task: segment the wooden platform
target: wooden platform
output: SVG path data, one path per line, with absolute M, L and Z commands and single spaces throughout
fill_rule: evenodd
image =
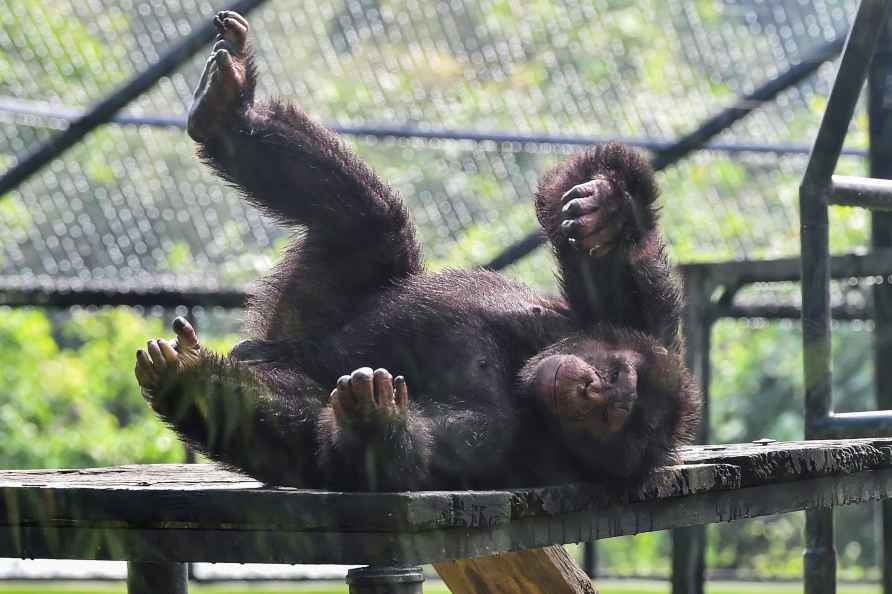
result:
M 148 465 L 93 469 L 0 471 L 0 557 L 111 559 L 147 562 L 181 561 L 363 564 L 405 566 L 476 557 L 593 539 L 886 498 L 892 494 L 892 438 L 690 447 L 683 451 L 685 464 L 661 469 L 645 487 L 632 493 L 611 494 L 594 485 L 573 485 L 501 491 L 352 494 L 265 487 L 257 482 L 211 465 Z

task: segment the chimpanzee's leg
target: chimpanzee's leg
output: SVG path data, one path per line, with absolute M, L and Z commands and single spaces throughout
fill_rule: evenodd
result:
M 637 153 L 619 143 L 611 143 L 587 151 L 559 165 L 543 178 L 536 199 L 538 217 L 552 244 L 560 264 L 564 296 L 584 327 L 603 322 L 637 329 L 653 335 L 672 350 L 680 348 L 679 329 L 682 301 L 678 282 L 674 277 L 657 223 L 656 199 L 657 189 L 651 168 Z
M 233 357 L 221 357 L 201 347 L 194 330 L 182 317 L 174 321 L 175 341 L 150 340 L 145 351 L 138 351 L 135 371 L 145 398 L 155 411 L 188 443 L 211 458 L 244 471 L 258 479 L 272 484 L 302 487 L 322 487 L 324 480 L 318 466 L 316 440 L 317 417 L 328 401 L 326 392 L 297 369 L 272 371 L 242 362 Z
M 382 369 L 361 368 L 341 378 L 330 395 L 300 371 L 272 362 L 279 356 L 272 345 L 250 342 L 239 345 L 228 358 L 219 357 L 202 348 L 192 327 L 182 317 L 174 321 L 175 341 L 150 340 L 145 351 L 138 351 L 135 373 L 148 403 L 183 439 L 211 458 L 272 484 L 310 488 L 385 491 L 469 486 L 502 469 L 505 451 L 514 437 L 510 418 L 503 419 L 488 411 L 459 410 L 448 407 L 424 408 L 409 402 L 407 382 Z
M 200 144 L 199 154 L 225 179 L 241 189 L 248 200 L 284 223 L 308 226 L 308 233 L 300 247 L 300 265 L 325 272 L 332 290 L 355 300 L 368 292 L 421 270 L 421 253 L 414 236 L 414 228 L 399 196 L 386 185 L 333 134 L 310 119 L 300 108 L 274 101 L 260 106 L 254 103 L 256 73 L 248 40 L 248 23 L 235 12 L 224 11 L 215 18 L 220 33 L 197 89 L 187 124 L 190 135 Z M 313 269 L 307 276 L 317 278 Z
M 475 488 L 504 474 L 506 453 L 516 436 L 515 415 L 481 406 L 471 409 L 472 404 L 461 407 L 429 402 L 411 402 L 406 380 L 402 376 L 393 377 L 386 369 L 361 368 L 340 378 L 327 407 L 320 415 L 319 426 L 320 465 L 329 485 L 340 490 L 394 491 L 399 490 Z

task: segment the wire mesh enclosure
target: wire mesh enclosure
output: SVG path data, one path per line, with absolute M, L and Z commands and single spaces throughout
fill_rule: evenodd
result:
M 845 36 L 856 2 L 654 0 L 632 3 L 603 0 L 529 3 L 365 0 L 324 3 L 270 0 L 251 14 L 262 95 L 293 99 L 323 121 L 349 133 L 345 137 L 405 197 L 418 226 L 430 267 L 482 265 L 537 227 L 530 203 L 539 175 L 558 158 L 588 143 L 617 137 L 657 153 L 679 136 L 787 69 L 810 59 L 814 50 Z M 239 288 L 270 266 L 287 231 L 273 226 L 200 166 L 181 124 L 206 55 L 203 50 L 79 144 L 0 199 L 0 289 L 115 288 L 215 291 Z M 151 64 L 221 7 L 203 1 L 62 1 L 12 3 L 0 17 L 0 166 L 10 169 L 79 114 Z M 832 80 L 833 67 L 826 63 L 810 78 L 786 90 L 712 141 L 711 148 L 662 173 L 665 224 L 676 261 L 788 256 L 798 252 L 796 186 Z M 864 213 L 838 208 L 832 246 L 844 250 L 863 243 L 868 225 Z M 544 288 L 552 284 L 548 255 L 542 249 L 508 269 Z M 865 124 L 859 119 L 843 170 L 860 173 Z

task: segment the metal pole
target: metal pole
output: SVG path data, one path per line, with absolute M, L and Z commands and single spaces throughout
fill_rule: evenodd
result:
M 588 541 L 583 544 L 583 560 L 582 567 L 588 577 L 593 579 L 597 577 L 598 562 L 597 545 L 597 541 Z
M 892 179 L 892 20 L 887 19 L 886 24 L 872 62 L 868 79 L 868 94 L 870 177 L 875 178 Z M 873 286 L 874 320 L 874 379 L 877 408 L 881 410 L 892 410 L 892 366 L 878 363 L 892 361 L 892 286 L 885 284 Z M 892 594 L 892 499 L 881 502 L 882 518 L 882 581 L 884 594 Z M 872 212 L 871 231 L 872 248 L 892 248 L 892 212 Z
M 339 134 L 363 137 L 469 141 L 476 143 L 485 142 L 519 144 L 576 146 L 589 146 L 616 140 L 628 145 L 659 152 L 667 150 L 676 145 L 677 141 L 643 137 L 611 137 L 538 133 L 538 132 L 521 133 L 502 130 L 483 130 L 373 124 L 363 125 L 343 125 L 332 123 L 326 127 Z M 84 110 L 64 104 L 26 100 L 9 97 L 0 97 L 0 112 L 21 115 L 32 115 L 52 120 L 74 121 L 83 115 Z M 731 153 L 749 153 L 783 155 L 791 154 L 808 155 L 811 145 L 782 143 L 724 142 L 708 142 L 703 148 L 711 151 Z M 140 115 L 125 113 L 119 113 L 109 119 L 109 123 L 125 126 L 142 126 L 186 129 L 186 117 L 174 115 Z M 843 154 L 856 157 L 867 157 L 867 151 L 859 148 L 845 148 Z
M 350 594 L 422 594 L 424 576 L 420 567 L 386 567 L 368 566 L 349 570 L 346 579 Z
M 829 242 L 827 198 L 838 159 L 873 52 L 884 24 L 888 6 L 888 0 L 862 0 L 851 31 L 800 189 L 801 258 L 802 266 L 802 315 L 806 418 L 805 439 L 819 438 L 818 425 L 832 412 L 831 389 L 831 354 L 829 278 Z M 815 510 L 806 513 L 804 565 L 804 594 L 834 594 L 836 590 L 836 555 L 833 539 L 833 510 Z
M 686 364 L 700 386 L 703 405 L 702 421 L 697 439 L 697 443 L 708 443 L 710 431 L 708 397 L 710 378 L 710 336 L 713 321 L 708 276 L 698 269 L 688 269 L 684 277 L 684 287 L 686 302 L 684 329 Z M 705 526 L 692 526 L 672 530 L 672 594 L 703 594 L 705 587 L 705 552 L 707 544 Z
M 128 562 L 127 590 L 128 594 L 188 594 L 187 567 L 185 563 L 172 562 L 162 563 Z
M 64 131 L 39 146 L 0 178 L 0 200 L 51 161 L 72 146 L 97 127 L 107 122 L 119 111 L 150 88 L 161 78 L 169 74 L 190 58 L 200 49 L 211 41 L 216 34 L 216 28 L 211 20 L 207 19 L 205 23 L 197 28 L 149 67 L 137 75 L 76 120 Z M 232 4 L 232 10 L 245 14 L 262 4 L 266 0 L 241 0 Z
M 839 38 L 817 48 L 800 62 L 778 76 L 768 81 L 751 93 L 738 99 L 736 103 L 704 121 L 697 129 L 677 140 L 667 147 L 656 151 L 651 163 L 655 171 L 659 171 L 675 163 L 705 146 L 710 140 L 765 103 L 772 100 L 781 92 L 797 84 L 815 72 L 823 63 L 836 57 L 840 52 L 844 38 Z M 547 241 L 541 231 L 536 231 L 511 245 L 482 268 L 500 270 L 518 261 Z

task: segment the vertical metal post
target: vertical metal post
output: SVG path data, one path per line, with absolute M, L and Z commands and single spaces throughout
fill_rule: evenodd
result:
M 708 394 L 710 379 L 710 339 L 713 320 L 709 291 L 711 284 L 702 272 L 688 269 L 684 279 L 686 306 L 683 324 L 686 352 L 686 364 L 701 388 L 703 403 L 703 414 L 697 442 L 706 444 L 710 436 Z M 693 526 L 674 529 L 672 533 L 672 594 L 704 594 L 705 584 L 706 526 Z
M 346 579 L 350 594 L 422 594 L 422 584 L 424 580 L 424 576 L 420 567 L 408 567 L 410 568 L 368 566 L 349 570 Z
M 174 562 L 162 563 L 128 562 L 127 590 L 128 594 L 188 594 L 187 564 Z
M 888 11 L 889 0 L 862 0 L 848 39 L 831 93 L 800 189 L 801 258 L 802 270 L 802 317 L 806 415 L 805 437 L 811 439 L 820 438 L 820 422 L 832 413 L 831 339 L 829 281 L 829 238 L 827 197 L 831 187 L 831 180 L 868 68 Z M 833 541 L 833 510 L 815 510 L 806 513 L 804 566 L 805 594 L 834 594 L 836 590 L 836 556 Z
M 582 569 L 584 570 L 588 577 L 593 579 L 597 577 L 598 560 L 597 549 L 597 541 L 588 541 L 583 544 L 583 552 Z
M 892 179 L 892 21 L 888 18 L 872 62 L 868 78 L 869 139 L 870 177 Z M 887 282 L 873 287 L 875 325 L 874 334 L 874 379 L 877 408 L 881 410 L 892 409 L 892 366 L 877 363 L 892 360 L 892 286 Z M 882 574 L 884 594 L 892 594 L 892 499 L 881 502 L 882 518 Z M 873 211 L 871 215 L 871 243 L 873 248 L 892 248 L 892 213 Z

